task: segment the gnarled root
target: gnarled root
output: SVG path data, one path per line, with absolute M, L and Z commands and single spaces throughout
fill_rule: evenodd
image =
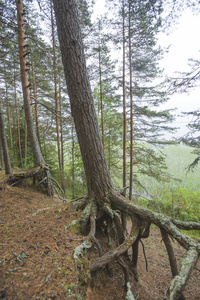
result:
M 110 262 L 117 260 L 122 268 L 124 273 L 126 287 L 129 283 L 129 293 L 130 291 L 130 271 L 125 259 L 129 259 L 127 250 L 132 246 L 132 264 L 129 262 L 129 268 L 131 265 L 136 280 L 138 280 L 137 272 L 138 250 L 138 245 L 142 238 L 147 238 L 149 235 L 150 225 L 155 224 L 160 228 L 163 240 L 167 250 L 172 271 L 174 277 L 166 293 L 166 299 L 184 299 L 182 292 L 191 273 L 197 263 L 200 252 L 200 245 L 196 243 L 193 239 L 180 231 L 179 228 L 184 228 L 185 230 L 200 229 L 200 224 L 194 223 L 181 222 L 141 207 L 135 205 L 131 202 L 126 200 L 123 196 L 117 194 L 114 191 L 107 195 L 103 207 L 102 205 L 103 201 L 99 202 L 94 199 L 85 199 L 85 207 L 79 219 L 74 221 L 72 225 L 79 223 L 84 230 L 89 227 L 89 232 L 84 242 L 75 249 L 74 258 L 77 271 L 80 271 L 83 266 L 82 259 L 86 259 L 87 265 L 87 274 L 94 273 L 104 266 L 108 266 Z M 170 242 L 169 236 L 177 240 L 180 245 L 188 251 L 185 259 L 182 263 L 180 271 L 178 270 L 175 257 L 172 246 Z M 115 241 L 116 247 L 105 253 L 103 253 L 101 246 L 96 237 L 96 231 L 100 222 L 105 229 L 104 232 L 110 238 L 108 242 L 113 247 Z M 121 212 L 123 212 L 123 216 L 130 216 L 132 223 L 132 227 L 129 235 L 125 237 L 123 225 L 124 219 L 122 224 Z M 98 248 L 99 257 L 91 260 L 91 261 L 84 257 L 85 253 L 94 245 Z M 90 282 L 90 275 L 88 275 L 88 285 Z M 132 294 L 130 299 L 134 299 Z M 81 198 L 82 203 L 84 202 Z
M 196 265 L 200 254 L 200 244 L 196 244 L 194 240 L 185 234 L 180 231 L 179 228 L 187 230 L 196 229 L 200 229 L 200 224 L 193 222 L 183 222 L 176 220 L 170 218 L 163 215 L 135 205 L 129 201 L 129 202 L 123 197 L 114 193 L 111 194 L 112 201 L 112 205 L 116 208 L 128 213 L 140 217 L 144 221 L 157 225 L 161 230 L 162 235 L 167 249 L 170 262 L 173 274 L 176 275 L 169 286 L 166 293 L 167 299 L 174 299 L 172 300 L 184 299 L 182 292 L 192 271 Z M 168 235 L 172 237 L 177 240 L 180 245 L 187 250 L 187 254 L 184 260 L 183 260 L 181 268 L 179 272 L 175 264 L 175 259 L 172 248 L 169 242 Z

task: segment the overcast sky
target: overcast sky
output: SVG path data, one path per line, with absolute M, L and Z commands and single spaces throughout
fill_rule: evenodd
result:
M 192 58 L 200 60 L 200 40 L 199 36 L 200 20 L 200 16 L 193 15 L 191 11 L 187 9 L 184 13 L 180 19 L 179 23 L 173 31 L 168 35 L 163 33 L 159 35 L 159 42 L 161 46 L 166 47 L 170 45 L 169 52 L 164 55 L 164 59 L 162 60 L 161 65 L 165 70 L 166 74 L 171 77 L 176 77 L 179 72 L 186 72 L 190 70 L 188 63 L 188 59 Z M 191 90 L 187 93 L 182 94 L 178 94 L 171 96 L 169 101 L 165 105 L 166 108 L 178 107 L 176 112 L 177 118 L 174 126 L 181 127 L 176 134 L 180 136 L 187 132 L 186 126 L 191 117 L 178 117 L 182 111 L 187 112 L 195 110 L 200 108 L 200 87 Z

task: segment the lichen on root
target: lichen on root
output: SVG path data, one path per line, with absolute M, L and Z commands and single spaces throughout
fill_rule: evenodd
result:
M 89 263 L 88 268 L 91 273 L 96 272 L 104 266 L 108 266 L 109 263 L 117 259 L 124 271 L 127 292 L 131 292 L 129 272 L 137 273 L 137 267 L 138 243 L 141 238 L 147 238 L 149 235 L 150 225 L 154 224 L 160 228 L 162 233 L 170 236 L 177 240 L 180 245 L 188 251 L 185 259 L 182 263 L 181 269 L 169 285 L 165 295 L 168 299 L 179 300 L 181 296 L 188 279 L 198 260 L 200 253 L 200 244 L 198 244 L 191 238 L 180 231 L 179 227 L 190 230 L 193 229 L 199 229 L 200 224 L 194 223 L 181 222 L 136 205 L 122 196 L 116 193 L 116 191 L 111 191 L 106 197 L 106 201 L 102 206 L 103 200 L 102 198 L 99 203 L 95 198 L 87 198 L 83 211 L 80 217 L 72 223 L 68 225 L 68 227 L 79 223 L 84 232 L 89 232 L 86 237 L 83 243 L 77 247 L 74 252 L 74 257 L 76 270 L 78 271 L 78 262 L 80 265 L 80 260 L 84 258 L 89 249 L 96 245 L 99 251 L 99 257 L 92 259 Z M 100 223 L 105 226 L 107 238 L 107 244 L 109 244 L 110 237 L 113 240 L 112 249 L 103 253 L 101 245 L 96 236 L 96 231 L 100 230 Z M 128 236 L 124 237 L 123 234 L 122 221 L 120 218 L 121 212 L 131 219 L 132 223 L 132 229 Z M 130 247 L 136 251 L 132 255 L 132 264 L 130 260 L 129 268 L 125 265 L 123 257 L 130 259 L 127 255 L 127 252 Z M 170 259 L 172 259 L 172 255 L 168 253 Z M 134 277 L 137 281 L 137 276 Z M 130 267 L 132 265 L 132 271 Z

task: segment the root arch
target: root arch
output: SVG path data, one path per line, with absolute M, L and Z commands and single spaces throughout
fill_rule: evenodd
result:
M 98 205 L 94 198 L 89 200 L 84 199 L 85 207 L 80 217 L 75 222 L 81 224 L 81 229 L 89 228 L 88 233 L 83 243 L 75 249 L 75 265 L 80 258 L 86 254 L 89 249 L 96 245 L 99 253 L 99 257 L 92 259 L 89 263 L 89 269 L 90 273 L 98 272 L 99 269 L 106 266 L 108 268 L 110 262 L 117 260 L 124 272 L 126 286 L 130 286 L 129 277 L 130 271 L 134 276 L 135 280 L 138 280 L 137 270 L 138 252 L 138 247 L 139 241 L 143 238 L 148 238 L 151 224 L 155 224 L 161 231 L 161 235 L 167 251 L 172 272 L 173 278 L 165 294 L 165 299 L 170 299 L 177 300 L 184 299 L 183 292 L 189 278 L 198 261 L 200 253 L 200 245 L 187 235 L 179 230 L 183 228 L 185 230 L 200 229 L 200 223 L 183 222 L 173 219 L 141 207 L 135 205 L 114 191 L 109 192 L 109 199 L 103 207 Z M 187 252 L 185 259 L 182 262 L 180 270 L 178 269 L 172 245 L 170 242 L 170 237 L 176 240 Z M 100 223 L 105 225 L 108 241 L 108 246 L 113 247 L 106 252 L 102 251 L 101 245 L 96 236 L 96 234 L 100 227 Z M 132 225 L 130 233 L 125 236 L 122 223 L 121 212 L 131 219 Z M 127 255 L 128 251 L 132 246 L 132 259 Z M 109 243 L 111 237 L 113 242 Z M 129 260 L 128 264 L 125 262 Z

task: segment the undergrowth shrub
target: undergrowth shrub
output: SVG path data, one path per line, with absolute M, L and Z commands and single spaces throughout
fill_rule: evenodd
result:
M 166 215 L 183 221 L 187 221 L 200 222 L 200 191 L 193 190 L 180 187 L 170 189 L 164 189 L 159 197 L 153 200 L 149 200 L 144 198 L 140 198 L 136 201 L 138 205 L 151 209 L 157 212 L 162 213 Z M 197 237 L 200 237 L 200 233 L 193 231 L 192 234 Z

